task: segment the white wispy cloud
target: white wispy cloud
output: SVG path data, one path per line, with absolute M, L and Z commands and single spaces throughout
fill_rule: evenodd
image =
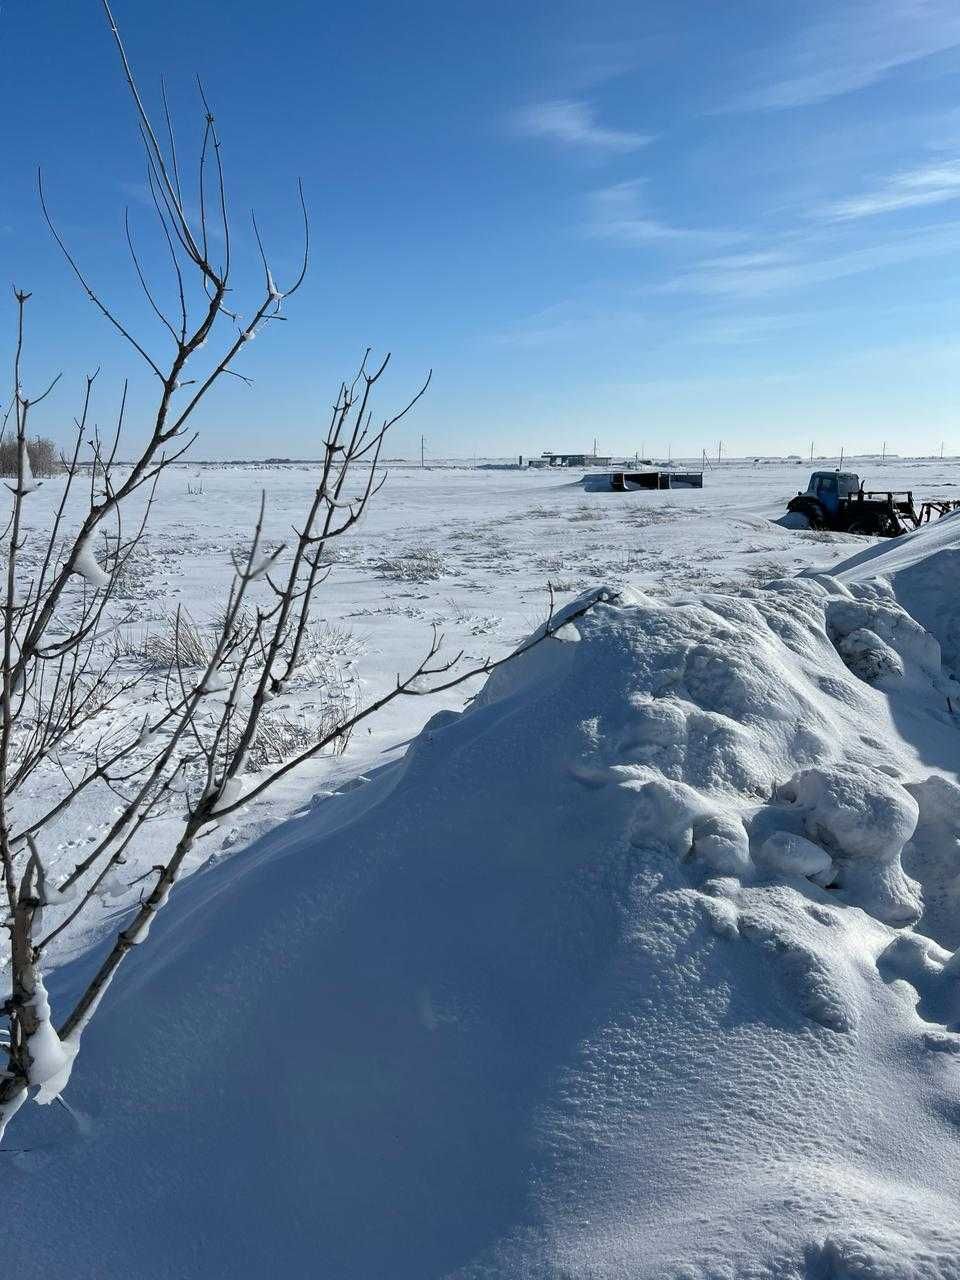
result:
M 617 38 L 574 38 L 562 43 L 557 52 L 557 69 L 561 82 L 575 93 L 587 92 L 623 75 L 637 66 L 642 50 L 642 42 L 627 37 L 621 32 Z
M 896 174 L 873 190 L 857 196 L 827 204 L 819 212 L 822 217 L 841 221 L 862 218 L 909 208 L 937 205 L 960 198 L 960 162 L 949 162 L 930 165 Z
M 619 333 L 642 326 L 648 320 L 645 314 L 637 310 L 580 299 L 567 299 L 523 318 L 510 327 L 491 336 L 495 345 L 525 349 L 539 348 L 581 339 L 586 335 L 593 337 L 608 330 L 615 329 Z
M 577 309 L 575 303 L 567 299 L 526 317 L 511 327 L 494 334 L 492 340 L 496 345 L 522 348 L 534 348 L 543 346 L 568 337 L 577 327 Z
M 785 250 L 771 249 L 732 254 L 726 254 L 721 257 L 703 260 L 699 265 L 703 269 L 738 270 L 742 269 L 748 271 L 783 266 L 791 261 L 791 255 Z
M 653 141 L 653 135 L 605 127 L 598 122 L 595 109 L 589 102 L 568 99 L 533 104 L 516 112 L 513 118 L 514 129 L 521 136 L 546 139 L 565 145 L 613 153 L 627 153 L 640 149 Z
M 646 245 L 665 242 L 728 243 L 742 238 L 738 233 L 715 229 L 703 229 L 674 226 L 650 216 L 644 197 L 646 182 L 643 178 L 618 183 L 595 191 L 589 195 L 589 216 L 586 231 L 592 236 L 634 245 Z
M 763 51 L 763 69 L 756 87 L 740 97 L 734 106 L 741 109 L 774 109 L 796 107 L 817 103 L 873 84 L 897 68 L 960 45 L 960 8 L 955 0 L 836 0 L 826 16 L 810 23 L 781 48 Z
M 786 290 L 804 288 L 855 275 L 879 270 L 908 261 L 956 252 L 960 247 L 960 222 L 955 221 L 899 236 L 896 240 L 841 253 L 815 253 L 812 248 L 803 246 L 748 255 L 732 255 L 702 260 L 661 287 L 662 291 L 671 293 L 690 292 L 719 296 L 755 298 Z
M 759 343 L 772 337 L 781 336 L 783 332 L 804 323 L 809 317 L 793 314 L 772 314 L 750 315 L 734 314 L 714 317 L 705 321 L 698 329 L 693 330 L 691 337 L 696 342 L 726 346 L 738 346 Z

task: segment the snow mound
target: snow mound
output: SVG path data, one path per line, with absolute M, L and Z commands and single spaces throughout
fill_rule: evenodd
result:
M 436 716 L 400 763 L 272 833 L 243 855 L 181 886 L 86 1033 L 70 1094 L 94 1121 L 79 1138 L 66 1113 L 21 1112 L 5 1193 L 7 1247 L 30 1252 L 36 1275 L 232 1276 L 325 1275 L 341 1280 L 512 1277 L 669 1280 L 715 1277 L 957 1280 L 960 1231 L 952 1189 L 959 1176 L 960 960 L 924 933 L 927 895 L 939 929 L 956 890 L 956 781 L 929 761 L 956 754 L 958 727 L 946 717 L 937 646 L 893 601 L 859 585 L 800 578 L 733 596 L 621 597 L 576 619 L 577 644 L 548 640 L 494 674 L 467 713 Z M 58 975 L 59 995 L 78 980 L 69 970 Z
M 956 512 L 904 536 L 880 542 L 837 566 L 832 573 L 844 584 L 872 584 L 880 600 L 887 598 L 895 601 L 940 644 L 944 666 L 955 674 L 960 673 L 960 512 Z

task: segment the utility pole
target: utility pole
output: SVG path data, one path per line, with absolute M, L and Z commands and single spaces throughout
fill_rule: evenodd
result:
M 421 435 L 421 469 L 424 469 L 424 458 L 425 448 L 424 437 L 425 436 Z
M 722 440 L 718 442 L 717 458 L 718 466 L 721 460 L 722 448 Z
M 941 442 L 940 451 L 940 458 L 941 462 L 943 461 L 944 451 L 944 444 L 945 443 Z
M 885 455 L 886 443 L 884 440 L 882 447 L 881 461 L 881 465 L 885 465 Z
M 814 457 L 814 443 L 815 442 L 811 441 L 810 450 L 810 461 L 812 465 Z
M 844 447 L 842 444 L 841 448 L 839 461 L 839 465 L 838 469 L 842 469 L 843 465 L 844 457 Z

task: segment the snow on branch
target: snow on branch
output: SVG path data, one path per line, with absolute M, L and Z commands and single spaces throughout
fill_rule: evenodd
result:
M 78 546 L 73 561 L 73 571 L 83 577 L 90 586 L 96 590 L 104 589 L 111 583 L 111 576 L 97 561 L 94 554 L 94 533 L 92 531 L 83 537 Z

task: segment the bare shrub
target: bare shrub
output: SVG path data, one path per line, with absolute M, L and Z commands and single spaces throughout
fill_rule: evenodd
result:
M 350 703 L 345 696 L 342 701 L 325 702 L 321 707 L 310 711 L 301 708 L 293 719 L 286 710 L 264 712 L 247 754 L 246 772 L 257 773 L 268 767 L 282 764 L 289 759 L 312 749 L 317 742 L 326 740 L 326 753 L 339 756 L 347 750 L 353 728 L 338 729 L 349 718 Z
M 53 441 L 47 438 L 37 436 L 26 442 L 26 450 L 31 473 L 37 479 L 48 478 L 62 471 L 63 467 L 57 448 Z M 18 444 L 16 439 L 0 439 L 0 476 L 10 477 L 18 475 Z
M 135 601 L 154 598 L 160 594 L 159 589 L 150 585 L 150 579 L 154 571 L 155 563 L 154 557 L 147 549 L 145 544 L 141 542 L 131 550 L 129 555 L 122 558 L 114 573 L 113 596 L 115 600 Z
M 565 558 L 561 555 L 554 554 L 540 557 L 536 562 L 537 568 L 551 574 L 555 574 L 563 571 L 568 568 Z
M 438 552 L 426 546 L 408 548 L 398 556 L 381 558 L 375 565 L 375 570 L 379 576 L 403 582 L 422 583 L 439 579 L 449 572 L 448 566 Z
M 576 523 L 587 522 L 596 522 L 606 520 L 606 514 L 603 510 L 593 507 L 585 503 L 580 503 L 575 512 L 567 517 L 568 521 Z
M 209 662 L 215 646 L 215 635 L 206 635 L 184 610 L 166 616 L 134 634 L 126 630 L 118 632 L 115 642 L 115 655 L 139 662 L 148 670 L 167 670 L 179 666 L 185 669 L 205 667 Z
M 364 651 L 363 643 L 352 629 L 341 624 L 324 622 L 311 630 L 311 643 L 314 655 L 323 654 L 333 658 L 345 659 L 355 657 Z
M 281 656 L 291 664 L 288 685 L 326 684 L 333 673 L 340 679 L 343 667 L 361 654 L 365 648 L 350 627 L 343 625 L 322 621 L 318 623 L 308 623 L 299 638 L 299 643 L 295 645 L 295 637 L 291 635 L 280 647 Z M 210 629 L 214 636 L 221 632 L 228 619 L 227 609 L 222 608 L 214 617 Z M 237 628 L 249 627 L 253 620 L 252 610 L 243 609 L 233 625 Z M 202 633 L 198 627 L 200 642 L 204 643 Z
M 23 362 L 28 291 L 16 288 L 17 325 L 9 419 L 18 454 L 10 514 L 1 534 L 6 572 L 0 595 L 4 637 L 0 662 L 0 859 L 11 949 L 5 969 L 10 991 L 0 1010 L 6 1025 L 6 1069 L 0 1076 L 0 1132 L 29 1097 L 49 1103 L 65 1089 L 84 1032 L 125 959 L 146 941 L 155 916 L 166 904 L 199 837 L 260 796 L 295 767 L 347 741 L 354 727 L 399 698 L 443 692 L 494 669 L 510 658 L 456 668 L 463 654 L 441 658 L 442 637 L 435 631 L 420 661 L 376 699 L 340 700 L 332 672 L 311 725 L 262 728 L 309 649 L 313 608 L 331 570 L 331 548 L 359 522 L 383 480 L 379 464 L 387 431 L 421 398 L 427 382 L 400 412 L 375 424 L 371 400 L 388 360 L 370 370 L 365 356 L 354 378 L 340 386 L 321 442 L 315 484 L 289 547 L 268 544 L 264 532 L 265 495 L 248 543 L 236 557 L 223 616 L 200 640 L 182 613 L 161 632 L 172 667 L 158 699 L 155 678 L 137 672 L 124 685 L 110 683 L 111 654 L 103 639 L 116 629 L 114 586 L 143 542 L 163 474 L 191 447 L 194 411 L 232 369 L 251 337 L 283 326 L 271 324 L 305 279 L 310 249 L 305 207 L 303 263 L 286 289 L 277 287 L 255 218 L 251 233 L 263 272 L 260 296 L 237 312 L 221 147 L 214 116 L 202 95 L 201 145 L 191 182 L 164 101 L 165 139 L 162 145 L 144 107 L 108 2 L 102 0 L 145 148 L 149 192 L 169 253 L 171 280 L 155 292 L 146 276 L 127 220 L 127 243 L 143 293 L 169 338 L 164 354 L 133 334 L 88 280 L 54 224 L 41 186 L 41 206 L 52 235 L 95 310 L 123 338 L 156 378 L 157 400 L 132 461 L 118 465 L 127 390 L 120 395 L 115 427 L 103 436 L 93 424 L 94 375 L 87 377 L 59 501 L 39 536 L 26 517 L 35 487 L 28 448 L 31 411 L 54 390 L 60 375 L 35 396 L 25 388 Z M 43 982 L 44 962 L 54 939 L 82 935 L 89 906 L 105 893 L 136 834 L 159 812 L 181 819 L 171 839 L 152 851 L 158 862 L 140 879 L 141 896 L 122 928 L 71 982 L 72 1003 L 56 1025 Z M 48 872 L 57 847 L 52 825 L 83 796 L 89 809 L 102 799 L 102 830 L 57 884 Z M 69 751 L 77 765 L 26 819 L 17 805 L 24 790 L 42 793 L 46 770 Z M 103 710 L 136 693 L 154 702 L 143 724 L 118 724 Z M 593 606 L 593 598 L 554 622 L 552 598 L 546 622 L 516 653 L 523 653 Z M 405 557 L 430 577 L 444 571 L 434 552 Z M 135 521 L 127 520 L 131 497 L 148 499 Z M 269 763 L 251 776 L 246 767 L 258 750 Z M 196 643 L 197 666 L 187 665 L 185 647 Z M 157 305 L 157 296 L 178 299 L 169 313 Z M 83 498 L 78 516 L 71 495 Z
M 340 624 L 331 624 L 325 622 L 309 629 L 291 672 L 291 681 L 301 685 L 325 685 L 334 680 L 342 680 L 344 669 L 364 652 L 364 646 L 351 629 Z

